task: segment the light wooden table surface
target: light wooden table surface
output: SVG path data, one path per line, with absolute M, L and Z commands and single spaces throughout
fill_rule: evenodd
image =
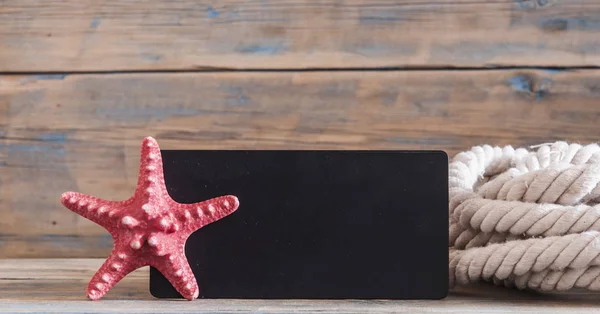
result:
M 600 294 L 582 292 L 559 295 L 546 295 L 481 285 L 457 288 L 444 300 L 410 300 L 406 301 L 368 300 L 218 300 L 198 299 L 193 301 L 181 300 L 159 300 L 152 297 L 148 290 L 148 267 L 143 268 L 129 275 L 118 284 L 100 301 L 91 301 L 85 298 L 84 291 L 88 281 L 103 261 L 102 259 L 0 259 L 0 313 L 7 313 L 155 313 L 364 313 L 428 313 L 432 312 L 457 313 L 600 313 Z

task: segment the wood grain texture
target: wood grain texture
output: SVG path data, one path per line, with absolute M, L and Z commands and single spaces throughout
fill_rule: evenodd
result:
M 470 67 L 493 66 L 600 66 L 600 3 L 595 0 L 413 0 L 406 1 L 386 0 L 373 1 L 359 0 L 234 0 L 216 1 L 180 0 L 176 1 L 94 0 L 50 0 L 41 5 L 32 0 L 5 0 L 0 3 L 0 71 L 34 72 L 47 71 L 96 71 L 225 68 L 233 69 L 262 68 L 346 68 L 415 66 L 419 67 L 452 66 Z
M 144 136 L 154 136 L 165 149 L 442 149 L 451 156 L 474 145 L 486 144 L 522 146 L 558 140 L 585 142 L 598 141 L 600 70 L 549 71 L 479 70 L 475 71 L 399 71 L 222 73 L 55 75 L 0 75 L 0 123 L 1 127 L 0 159 L 0 257 L 105 257 L 112 249 L 112 240 L 102 228 L 62 207 L 59 202 L 61 192 L 72 190 L 116 200 L 129 198 L 135 187 L 139 162 L 139 146 Z
M 0 263 L 0 313 L 32 312 L 39 313 L 196 313 L 393 313 L 523 313 L 535 308 L 535 313 L 597 313 L 600 303 L 599 294 L 586 292 L 558 294 L 538 294 L 482 285 L 458 287 L 442 300 L 251 300 L 223 299 L 171 300 L 153 298 L 148 291 L 148 268 L 144 267 L 130 274 L 120 282 L 100 301 L 90 301 L 86 299 L 84 292 L 86 284 L 103 262 L 103 259 L 2 259 Z

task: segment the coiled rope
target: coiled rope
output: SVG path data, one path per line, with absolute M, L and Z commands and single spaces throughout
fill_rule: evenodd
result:
M 596 144 L 585 145 L 556 142 L 536 146 L 528 150 L 524 148 L 477 146 L 468 151 L 457 154 L 449 164 L 450 222 L 449 241 L 450 253 L 450 286 L 486 281 L 510 287 L 548 291 L 561 291 L 578 288 L 600 291 L 600 147 Z

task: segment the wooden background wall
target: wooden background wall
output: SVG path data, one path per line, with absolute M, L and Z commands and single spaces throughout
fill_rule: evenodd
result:
M 163 149 L 241 148 L 346 149 L 444 149 L 451 155 L 479 144 L 520 146 L 558 140 L 586 143 L 597 141 L 600 133 L 600 0 L 231 0 L 215 1 L 181 0 L 55 0 L 51 1 L 5 0 L 0 5 L 0 257 L 105 257 L 112 248 L 111 238 L 103 229 L 63 208 L 58 201 L 63 191 L 74 190 L 110 199 L 126 199 L 136 186 L 140 142 L 145 135 L 155 136 Z

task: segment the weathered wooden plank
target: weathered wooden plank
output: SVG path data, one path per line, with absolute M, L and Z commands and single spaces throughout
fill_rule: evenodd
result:
M 76 231 L 72 231 L 71 234 L 57 234 L 58 232 L 49 230 L 50 233 L 40 234 L 28 234 L 32 232 L 27 230 L 17 231 L 13 234 L 6 234 L 3 230 L 0 236 L 0 258 L 17 256 L 18 257 L 38 258 L 48 256 L 78 256 L 82 257 L 93 256 L 107 256 L 113 246 L 113 242 L 111 237 L 107 232 L 99 234 L 93 231 L 88 232 L 83 227 Z M 49 210 L 41 206 L 36 213 L 31 213 L 25 214 L 23 219 L 29 219 L 29 222 L 21 222 L 20 225 L 24 228 L 35 228 L 42 227 L 49 222 L 43 217 Z M 67 221 L 68 217 L 61 217 L 67 213 L 55 214 L 58 218 L 48 223 L 54 225 L 63 221 Z M 6 215 L 6 211 L 1 214 Z
M 7 0 L 0 2 L 0 71 L 97 71 L 220 68 L 319 68 L 422 66 L 457 66 L 474 67 L 499 65 L 556 66 L 600 66 L 600 3 L 595 0 L 443 0 L 377 1 L 355 0 L 229 0 L 223 1 L 189 0 L 167 1 L 77 0 L 45 1 L 43 6 L 32 0 Z
M 86 303 L 91 308 L 102 302 L 92 302 L 86 299 L 85 289 L 90 279 L 101 266 L 103 259 L 0 259 L 0 311 L 17 312 L 21 311 L 32 312 L 41 312 L 51 310 L 49 307 L 44 307 L 53 303 L 54 306 L 71 308 L 69 312 L 81 312 L 81 308 L 73 307 L 60 303 L 66 301 L 70 303 L 78 303 L 72 301 L 79 301 L 79 306 L 85 307 Z M 106 297 L 111 300 L 147 300 L 152 298 L 148 290 L 149 268 L 145 267 L 132 272 L 111 289 Z M 57 312 L 59 308 L 54 308 L 53 312 Z
M 440 300 L 263 300 L 202 299 L 191 301 L 158 300 L 153 298 L 148 292 L 148 268 L 144 267 L 130 274 L 109 291 L 101 301 L 90 301 L 85 298 L 84 290 L 87 283 L 102 263 L 103 259 L 1 259 L 0 267 L 0 313 L 30 312 L 41 313 L 222 313 L 418 313 L 519 313 L 532 311 L 536 313 L 597 313 L 600 302 L 597 293 L 538 294 L 490 286 L 478 285 L 455 288 L 446 299 Z
M 482 71 L 402 71 L 217 73 L 152 74 L 109 74 L 56 76 L 40 75 L 24 76 L 14 75 L 0 76 L 0 119 L 2 141 L 0 148 L 0 256 L 95 257 L 107 256 L 113 244 L 103 229 L 63 208 L 59 202 L 60 194 L 68 189 L 116 200 L 128 198 L 136 185 L 141 138 L 150 135 L 156 138 L 164 149 L 442 149 L 453 155 L 474 145 L 487 144 L 520 146 L 558 140 L 589 142 L 599 140 L 597 126 L 600 119 L 600 71 L 528 71 L 486 70 Z

